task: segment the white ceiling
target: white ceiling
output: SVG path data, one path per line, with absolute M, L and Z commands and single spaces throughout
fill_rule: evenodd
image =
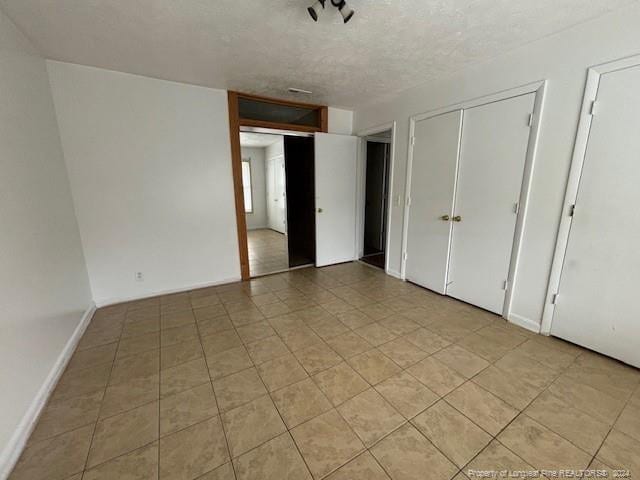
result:
M 246 147 L 263 148 L 271 145 L 280 139 L 281 135 L 267 134 L 248 132 L 240 132 L 240 142 L 241 146 Z
M 195 84 L 292 98 L 285 91 L 291 86 L 312 90 L 314 95 L 292 97 L 337 106 L 354 107 L 454 72 L 472 63 L 487 59 L 633 2 L 626 0 L 348 0 L 357 12 L 349 24 L 344 25 L 335 9 L 328 6 L 318 23 L 313 23 L 305 10 L 314 0 L 0 0 L 0 6 L 48 58 Z

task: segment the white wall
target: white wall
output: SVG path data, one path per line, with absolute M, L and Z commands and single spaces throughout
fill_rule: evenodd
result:
M 89 67 L 47 61 L 64 152 L 76 209 L 94 300 L 99 304 L 209 284 L 236 280 L 240 278 L 228 125 L 227 96 L 225 91 L 187 85 Z M 134 272 L 143 272 L 144 281 L 136 281 Z
M 391 219 L 390 268 L 396 272 L 400 271 L 403 215 L 408 144 L 409 116 L 543 79 L 548 80 L 545 109 L 523 242 L 520 268 L 514 292 L 513 315 L 515 321 L 540 323 L 564 193 L 576 130 L 579 111 L 588 66 L 640 53 L 640 5 L 636 3 L 629 7 L 525 46 L 508 54 L 470 68 L 440 82 L 422 85 L 399 94 L 386 101 L 357 109 L 355 115 L 354 132 L 358 132 L 393 120 L 397 121 L 394 178 L 392 187 L 393 203 Z
M 351 135 L 353 131 L 353 123 L 354 113 L 353 111 L 341 109 L 333 107 L 328 107 L 328 133 Z
M 46 384 L 85 312 L 91 305 L 90 289 L 61 148 L 45 63 L 6 17 L 0 12 L 0 310 L 0 478 L 4 478 L 28 434 L 28 426 L 38 402 L 46 399 Z
M 251 158 L 252 191 L 253 199 L 253 212 L 245 214 L 247 229 L 254 229 L 267 228 L 268 222 L 267 218 L 266 201 L 265 160 L 265 147 L 241 147 L 241 153 L 242 159 Z

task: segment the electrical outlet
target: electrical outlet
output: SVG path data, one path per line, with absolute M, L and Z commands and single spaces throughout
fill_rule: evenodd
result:
M 136 281 L 140 282 L 144 281 L 144 276 L 142 272 L 135 272 L 135 277 Z

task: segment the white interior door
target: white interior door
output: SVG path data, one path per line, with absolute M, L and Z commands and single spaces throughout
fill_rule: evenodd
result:
M 592 121 L 562 273 L 558 297 L 551 330 L 552 334 L 608 355 L 640 368 L 640 318 L 637 297 L 640 280 L 640 189 L 640 116 L 640 66 L 601 75 L 597 96 L 597 109 Z
M 319 133 L 315 134 L 315 184 L 316 206 L 316 266 L 324 266 L 354 260 L 356 256 L 356 196 L 357 178 L 356 174 L 358 138 L 353 136 Z
M 407 255 L 405 267 L 405 276 L 408 280 L 440 293 L 445 293 L 450 243 L 451 225 L 450 219 L 453 213 L 453 208 L 460 133 L 462 122 L 462 111 L 460 110 L 415 122 L 414 133 L 415 141 L 413 149 L 411 172 L 411 187 L 407 236 Z
M 284 157 L 281 155 L 269 159 L 267 163 L 267 203 L 268 224 L 270 228 L 281 233 L 286 233 L 286 192 L 284 166 Z
M 455 204 L 451 253 L 446 291 L 448 295 L 497 313 L 502 314 L 517 217 L 517 206 L 520 196 L 530 131 L 529 116 L 534 110 L 535 93 L 531 93 L 468 109 L 464 113 L 457 190 Z

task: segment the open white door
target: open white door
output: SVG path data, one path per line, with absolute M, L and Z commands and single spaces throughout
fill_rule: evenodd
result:
M 352 136 L 318 133 L 315 136 L 315 184 L 316 206 L 316 266 L 323 266 L 350 261 L 356 259 L 356 196 L 357 184 L 356 173 L 358 142 L 358 137 Z
M 637 297 L 640 280 L 640 214 L 637 207 L 640 202 L 640 190 L 638 186 L 640 175 L 640 120 L 638 116 L 640 109 L 640 65 L 602 74 L 597 92 L 597 107 L 592 120 L 565 256 L 551 333 L 555 335 L 640 368 L 640 318 Z
M 413 149 L 410 183 L 411 187 L 407 236 L 407 256 L 405 268 L 405 276 L 408 280 L 442 294 L 445 294 L 451 231 L 452 227 L 450 219 L 453 214 L 453 208 L 460 133 L 462 120 L 462 111 L 458 110 L 422 120 L 416 121 L 414 128 L 415 143 Z
M 460 156 L 452 242 L 447 287 L 448 295 L 499 314 L 503 311 L 505 292 L 513 246 L 519 202 L 530 134 L 529 117 L 534 108 L 535 93 L 530 93 L 465 110 Z

